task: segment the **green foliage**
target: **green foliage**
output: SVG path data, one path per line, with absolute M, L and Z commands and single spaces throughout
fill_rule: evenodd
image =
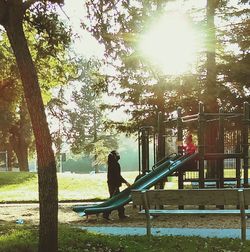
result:
M 92 167 L 91 160 L 88 158 L 77 158 L 79 159 L 73 158 L 75 159 L 70 158 L 65 162 L 63 164 L 63 170 L 64 172 L 69 171 L 75 173 L 90 173 L 88 172 L 92 171 Z
M 220 77 L 219 85 L 221 89 L 220 94 L 221 102 L 226 111 L 236 110 L 234 111 L 241 110 L 243 101 L 249 101 L 249 82 L 248 80 L 250 76 L 249 65 L 250 64 L 249 57 L 250 44 L 249 39 L 250 32 L 249 31 L 249 9 L 243 3 L 233 7 L 225 5 L 223 18 L 230 22 L 231 20 L 231 25 L 219 26 L 218 29 L 218 42 L 219 46 L 218 50 L 217 69 L 217 73 Z
M 3 252 L 12 251 L 29 252 L 36 251 L 37 244 L 38 242 L 37 235 L 37 231 L 35 228 L 29 227 L 24 228 L 22 227 L 17 227 L 19 226 L 9 224 L 7 229 L 6 230 L 4 226 L 1 226 L 0 231 L 0 251 Z
M 12 125 L 17 122 L 16 114 L 17 106 L 16 104 L 20 101 L 20 95 L 22 92 L 17 79 L 17 70 L 14 57 L 13 56 L 12 51 L 7 40 L 6 35 L 2 34 L 0 42 L 0 73 L 1 77 L 0 82 L 0 135 L 2 140 L 0 146 L 0 150 L 6 150 L 6 145 L 8 141 L 8 132 Z
M 39 82 L 42 92 L 44 103 L 47 103 L 51 98 L 51 90 L 56 86 L 65 84 L 70 79 L 74 77 L 76 73 L 75 61 L 72 60 L 69 55 L 69 48 L 72 36 L 71 30 L 60 20 L 58 14 L 55 13 L 53 7 L 49 7 L 45 2 L 34 6 L 26 15 L 24 24 L 26 36 L 32 57 L 38 71 Z M 0 58 L 0 71 L 2 78 L 0 82 L 0 135 L 3 140 L 0 145 L 0 149 L 4 150 L 8 149 L 9 155 L 11 157 L 14 150 L 18 159 L 20 158 L 20 148 L 28 148 L 31 156 L 34 152 L 34 144 L 31 125 L 27 110 L 26 105 L 23 101 L 23 92 L 19 75 L 13 54 L 5 33 L 1 32 L 0 49 L 1 49 Z M 14 156 L 9 162 L 10 168 L 14 160 Z
M 61 88 L 58 94 L 58 98 L 52 100 L 49 104 L 50 114 L 59 120 L 61 127 L 60 132 L 54 132 L 54 139 L 58 139 L 57 149 L 59 149 L 62 143 L 65 141 L 70 144 L 71 150 L 74 154 L 85 153 L 93 158 L 93 165 L 98 166 L 106 164 L 106 157 L 110 150 L 117 148 L 117 142 L 115 134 L 110 135 L 110 132 L 105 132 L 104 117 L 103 113 L 100 108 L 101 96 L 104 90 L 102 89 L 103 81 L 103 77 L 100 72 L 101 63 L 95 59 L 85 60 L 81 58 L 77 59 L 78 77 L 72 81 L 66 89 Z M 70 96 L 71 106 L 67 106 L 67 100 L 65 96 L 66 91 L 68 96 Z M 101 86 L 101 88 L 96 88 Z
M 109 136 L 105 143 L 105 139 L 100 139 L 95 142 L 92 145 L 94 146 L 90 149 L 92 149 L 90 152 L 90 156 L 92 156 L 93 160 L 93 166 L 99 166 L 106 165 L 107 161 L 107 157 L 110 152 L 110 150 L 112 150 L 114 146 L 115 145 L 111 143 L 111 139 Z M 106 143 L 106 147 L 105 145 Z
M 220 1 L 215 3 L 216 13 L 216 18 L 220 20 L 215 30 L 219 40 L 214 44 L 204 44 L 197 63 L 196 74 L 189 73 L 184 76 L 166 76 L 141 55 L 138 46 L 139 38 L 161 14 L 168 9 L 168 1 L 136 1 L 131 5 L 126 1 L 122 1 L 117 9 L 110 1 L 101 1 L 101 5 L 96 5 L 94 0 L 88 0 L 87 5 L 89 22 L 85 26 L 98 40 L 105 45 L 107 61 L 115 70 L 115 75 L 107 76 L 107 86 L 111 87 L 108 91 L 109 96 L 118 96 L 122 101 L 117 105 L 104 104 L 102 108 L 114 110 L 126 105 L 126 112 L 131 116 L 131 120 L 125 124 L 109 121 L 105 122 L 107 126 L 126 132 L 134 132 L 142 125 L 156 125 L 157 111 L 163 111 L 167 117 L 179 106 L 183 107 L 184 114 L 197 113 L 199 100 L 209 102 L 208 91 L 216 96 L 220 105 L 226 110 L 236 109 L 242 104 L 242 100 L 248 99 L 249 92 L 242 92 L 249 88 L 246 83 L 249 78 L 249 64 L 248 60 L 249 48 L 248 42 L 249 24 L 248 20 L 249 12 L 242 3 L 235 4 L 233 8 L 228 1 Z M 188 10 L 187 14 L 196 28 L 200 30 L 204 38 L 211 33 L 206 26 L 206 10 L 193 8 Z M 217 71 L 218 81 L 214 86 L 207 85 L 207 70 L 206 51 L 215 46 L 216 48 L 216 62 L 219 67 L 213 66 Z M 227 54 L 225 50 L 233 46 L 241 50 L 235 51 L 237 55 L 228 54 L 232 57 L 225 60 Z M 236 20 L 236 24 L 230 25 Z
M 59 225 L 59 251 L 66 252 L 79 251 L 111 251 L 115 252 L 122 251 L 126 252 L 141 251 L 149 252 L 170 251 L 185 251 L 189 252 L 196 251 L 238 251 L 247 252 L 250 245 L 250 241 L 243 242 L 238 239 L 227 239 L 207 238 L 174 236 L 154 237 L 150 241 L 144 236 L 114 236 L 90 233 L 81 230 L 77 228 L 73 228 L 65 225 Z M 19 227 L 15 225 L 1 225 L 0 230 L 0 252 L 15 251 L 31 252 L 36 251 L 38 241 L 37 236 L 38 230 L 32 226 L 21 226 Z

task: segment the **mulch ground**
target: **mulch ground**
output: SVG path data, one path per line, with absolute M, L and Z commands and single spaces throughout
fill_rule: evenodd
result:
M 112 221 L 107 221 L 100 216 L 92 215 L 87 218 L 85 217 L 81 217 L 76 213 L 72 211 L 73 203 L 65 203 L 63 204 L 59 204 L 59 221 L 60 223 L 84 226 L 115 226 L 120 227 L 124 226 L 131 227 L 145 227 L 145 216 L 138 213 L 139 209 L 134 207 L 130 204 L 125 207 L 125 211 L 129 218 L 125 220 L 119 220 L 117 211 L 113 211 L 111 215 Z M 182 228 L 225 228 L 223 229 L 232 228 L 240 228 L 240 216 L 212 216 L 196 215 L 192 216 L 188 215 L 165 215 L 153 219 L 152 224 L 157 227 Z M 27 224 L 33 224 L 37 225 L 39 222 L 39 204 L 0 204 L 0 224 L 15 223 L 18 219 L 22 219 Z

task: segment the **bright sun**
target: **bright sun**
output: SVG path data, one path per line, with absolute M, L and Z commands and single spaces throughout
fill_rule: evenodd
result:
M 140 49 L 143 55 L 154 64 L 158 66 L 166 74 L 181 74 L 191 70 L 191 65 L 195 65 L 194 64 L 196 60 L 196 56 L 198 49 L 198 40 L 193 29 L 185 16 L 178 13 L 174 13 L 170 14 L 167 14 L 161 17 L 156 24 L 155 23 L 147 33 L 143 35 L 140 45 Z

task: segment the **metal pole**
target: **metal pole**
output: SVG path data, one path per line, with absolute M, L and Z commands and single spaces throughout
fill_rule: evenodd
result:
M 218 140 L 219 144 L 218 145 L 218 149 L 219 153 L 224 153 L 224 117 L 222 115 L 223 112 L 221 108 L 220 107 L 219 114 L 219 136 Z M 219 167 L 219 187 L 222 188 L 224 187 L 224 159 L 222 160 L 217 160 L 217 167 Z
M 182 122 L 181 113 L 181 109 L 179 106 L 177 109 L 177 136 L 178 150 L 178 154 L 183 154 L 182 144 L 181 144 L 183 140 L 183 133 Z M 183 177 L 183 173 L 181 169 L 178 172 L 178 189 L 183 189 L 184 187 Z M 183 206 L 179 206 L 179 209 L 183 209 Z
M 164 113 L 160 112 L 158 114 L 158 140 L 157 157 L 157 161 L 162 160 L 165 156 L 165 144 L 164 131 L 163 118 L 163 114 Z
M 148 131 L 144 128 L 143 127 L 141 131 L 142 133 L 141 138 L 142 154 L 142 158 L 141 156 L 142 162 L 142 173 L 144 176 L 149 169 L 149 148 L 148 143 L 149 145 L 148 136 Z
M 249 103 L 245 102 L 244 103 L 244 110 L 243 127 L 243 157 L 244 155 L 243 159 L 244 179 L 244 187 L 248 187 L 248 168 L 249 164 L 248 159 L 248 137 L 249 119 L 249 111 L 250 113 L 249 107 Z
M 204 175 L 204 157 L 205 153 L 204 138 L 205 126 L 204 109 L 204 105 L 201 101 L 199 104 L 199 108 L 198 127 L 198 143 L 199 161 L 199 188 L 204 188 L 205 182 Z
M 141 139 L 140 134 L 141 132 L 139 128 L 138 135 L 138 157 L 139 161 L 138 159 L 139 163 L 139 176 L 141 173 Z
M 183 138 L 183 133 L 182 122 L 181 113 L 181 109 L 179 106 L 177 109 L 177 136 L 178 150 L 178 154 L 183 154 L 182 144 Z

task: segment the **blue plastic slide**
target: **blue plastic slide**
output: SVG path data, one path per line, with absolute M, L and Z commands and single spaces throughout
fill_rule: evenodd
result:
M 100 204 L 90 205 L 78 205 L 73 207 L 73 211 L 78 213 L 82 216 L 96 214 L 114 210 L 124 205 L 128 204 L 131 200 L 131 196 L 130 194 L 131 190 L 137 190 L 148 189 L 157 184 L 161 180 L 172 174 L 179 169 L 181 169 L 188 161 L 193 160 L 198 156 L 197 152 L 195 154 L 171 157 L 166 158 L 155 165 L 153 170 L 139 179 L 135 181 L 135 183 L 129 187 L 125 189 L 118 194 Z

